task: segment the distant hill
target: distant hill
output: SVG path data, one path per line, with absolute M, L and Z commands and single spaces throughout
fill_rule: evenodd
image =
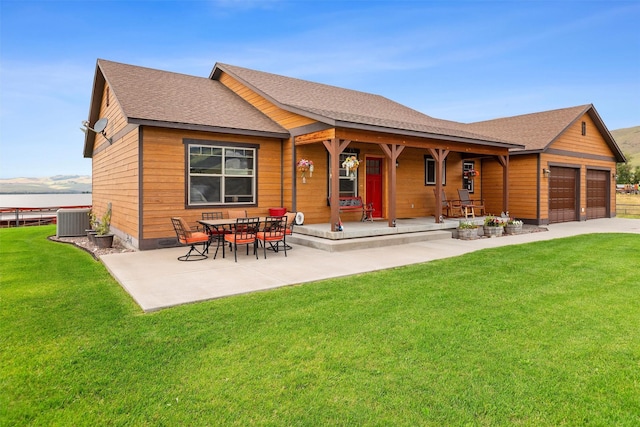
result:
M 611 133 L 618 145 L 627 158 L 627 159 L 632 166 L 640 166 L 640 125 L 635 127 L 619 129 L 611 131 Z
M 71 175 L 56 175 L 58 176 L 35 178 L 22 178 L 0 179 L 0 194 L 21 194 L 56 193 L 90 193 L 92 190 L 92 181 L 91 176 Z

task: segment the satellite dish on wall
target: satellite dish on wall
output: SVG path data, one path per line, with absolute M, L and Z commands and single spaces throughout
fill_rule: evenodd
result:
M 104 129 L 105 130 L 108 123 L 108 119 L 106 118 L 100 118 L 94 125 L 93 130 L 97 133 L 103 133 Z
M 96 133 L 100 133 L 109 143 L 112 143 L 112 139 L 107 137 L 105 130 L 108 124 L 108 118 L 101 118 L 95 123 L 93 128 L 89 127 L 89 122 L 85 120 L 82 122 L 83 126 L 82 131 L 86 133 L 87 130 L 90 130 Z

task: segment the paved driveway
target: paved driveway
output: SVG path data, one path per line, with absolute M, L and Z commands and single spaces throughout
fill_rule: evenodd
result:
M 286 258 L 282 252 L 276 254 L 268 252 L 266 261 L 260 252 L 258 261 L 251 255 L 246 257 L 244 248 L 240 249 L 238 263 L 234 262 L 233 256 L 213 258 L 195 262 L 180 262 L 175 258 L 186 253 L 186 248 L 174 248 L 104 255 L 101 260 L 114 277 L 142 308 L 146 312 L 182 304 L 286 286 L 440 259 L 459 255 L 485 248 L 547 240 L 581 234 L 603 232 L 640 233 L 640 220 L 615 218 L 547 225 L 549 231 L 496 238 L 486 238 L 470 241 L 451 239 L 420 242 L 403 245 L 339 252 L 329 252 L 297 245 L 288 254 Z

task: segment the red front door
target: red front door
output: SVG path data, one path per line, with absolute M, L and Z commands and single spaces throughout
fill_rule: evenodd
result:
M 373 217 L 377 218 L 381 218 L 383 213 L 383 208 L 382 204 L 383 196 L 382 186 L 383 178 L 382 172 L 383 166 L 383 158 L 366 158 L 366 203 L 372 203 L 374 208 Z

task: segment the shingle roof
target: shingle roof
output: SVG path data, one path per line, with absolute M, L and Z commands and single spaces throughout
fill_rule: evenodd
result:
M 162 122 L 177 123 L 243 130 L 286 134 L 286 130 L 239 97 L 219 82 L 204 78 L 118 63 L 99 59 L 98 65 L 127 118 L 132 119 L 141 119 Z
M 478 132 L 516 142 L 525 146 L 525 150 L 543 150 L 559 136 L 563 131 L 592 107 L 590 104 L 579 106 L 496 119 L 468 124 L 468 126 Z
M 412 131 L 449 137 L 456 137 L 487 142 L 509 143 L 509 141 L 484 135 L 468 129 L 465 124 L 431 117 L 382 96 L 308 81 L 245 68 L 231 65 L 217 63 L 211 74 L 211 78 L 216 79 L 221 71 L 227 73 L 281 108 L 336 126 L 352 126 L 365 125 L 394 130 Z
M 569 127 L 586 113 L 591 117 L 607 144 L 611 149 L 618 162 L 624 162 L 626 159 L 592 104 L 585 105 L 496 119 L 468 124 L 469 128 L 478 132 L 522 144 L 526 147 L 521 150 L 516 150 L 511 154 L 516 154 L 520 151 L 527 152 L 543 151 L 547 148 Z

